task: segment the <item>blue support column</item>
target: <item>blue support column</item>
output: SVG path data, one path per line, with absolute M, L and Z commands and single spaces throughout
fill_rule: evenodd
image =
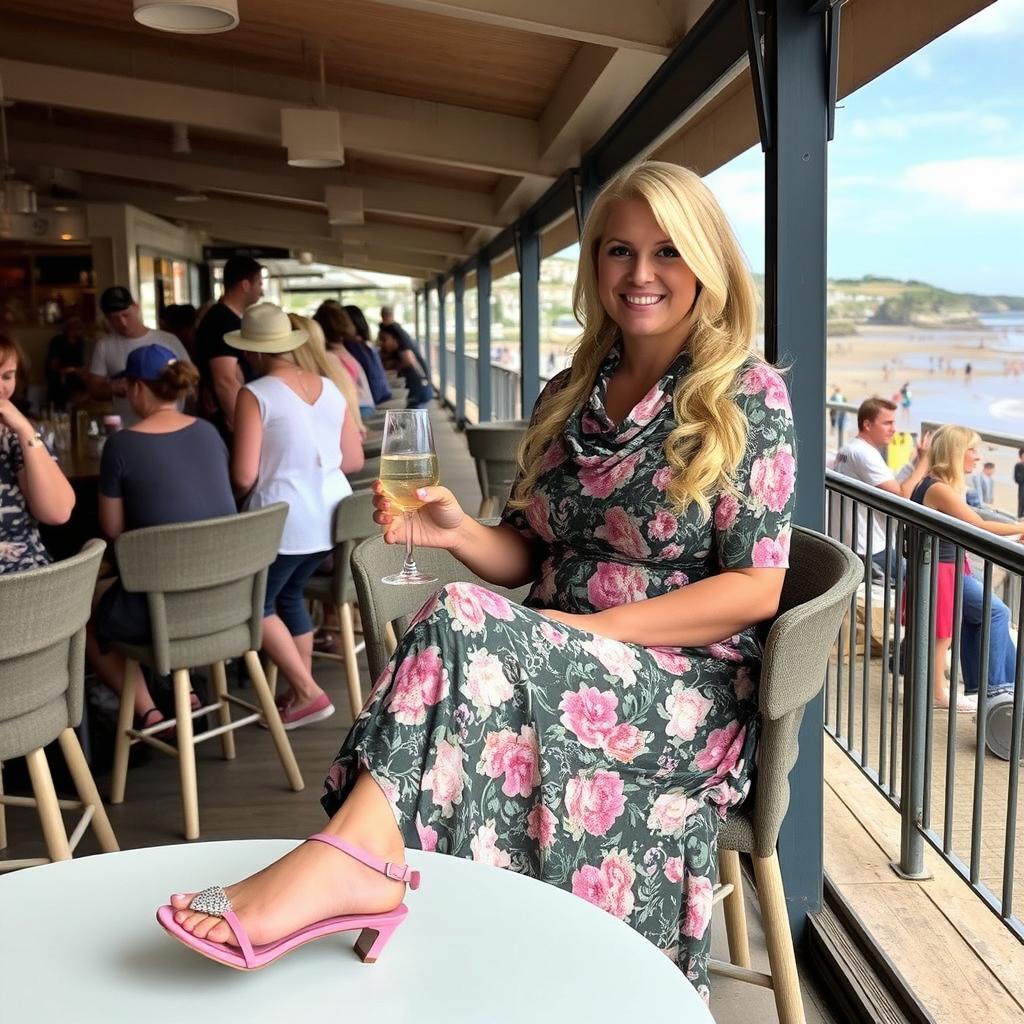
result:
M 456 392 L 455 411 L 456 428 L 463 429 L 466 421 L 465 410 L 466 377 L 465 368 L 465 335 L 464 302 L 465 278 L 461 272 L 456 272 L 454 279 L 454 305 L 455 365 L 454 376 Z
M 478 393 L 479 423 L 489 422 L 492 418 L 491 324 L 491 270 L 490 259 L 482 256 L 477 265 L 478 325 Z
M 426 283 L 422 291 L 423 303 L 423 325 L 422 346 L 427 364 L 428 377 L 434 382 L 434 370 L 431 340 L 430 303 L 430 287 Z
M 438 328 L 439 372 L 439 397 L 442 405 L 447 405 L 447 397 L 448 371 L 446 345 L 446 329 L 444 299 L 444 277 L 439 277 L 436 282 L 436 286 L 438 305 L 437 324 Z
M 540 364 L 539 347 L 540 326 L 539 293 L 540 258 L 540 240 L 538 232 L 531 231 L 520 234 L 518 247 L 520 282 L 521 368 L 522 417 L 529 418 L 539 393 Z
M 809 15 L 806 0 L 776 0 L 766 26 L 764 51 L 770 119 L 769 148 L 766 154 L 766 220 L 765 345 L 767 359 L 793 367 L 788 379 L 799 446 L 796 520 L 806 527 L 823 531 L 825 443 L 822 410 L 825 399 L 827 126 L 828 88 L 822 16 Z M 779 853 L 794 940 L 801 943 L 806 931 L 807 915 L 821 909 L 823 876 L 823 700 L 820 696 L 806 708 L 799 736 L 800 757 L 790 777 L 790 807 L 779 838 Z

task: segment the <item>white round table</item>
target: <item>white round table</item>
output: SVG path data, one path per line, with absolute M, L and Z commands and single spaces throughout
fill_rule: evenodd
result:
M 671 1021 L 675 1024 L 709 1024 L 711 1016 L 691 985 L 668 958 L 622 922 L 567 892 L 518 874 L 446 856 L 409 851 L 409 861 L 423 872 L 422 888 L 406 895 L 410 914 L 375 965 L 362 964 L 352 950 L 355 934 L 334 936 L 303 946 L 262 971 L 246 974 L 211 962 L 172 940 L 155 922 L 155 910 L 172 891 L 190 891 L 243 878 L 295 846 L 293 841 L 255 840 L 178 845 L 86 857 L 0 876 L 0 1019 L 13 1022 L 86 1022 L 137 1021 L 141 1024 L 180 1024 L 189 1019 L 297 1024 L 304 1022 L 492 1024 L 534 1022 Z

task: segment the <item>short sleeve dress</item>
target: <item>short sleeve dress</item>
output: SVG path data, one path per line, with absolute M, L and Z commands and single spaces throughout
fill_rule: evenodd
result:
M 30 512 L 26 499 L 18 483 L 18 475 L 24 467 L 24 456 L 17 434 L 0 426 L 0 575 L 48 565 L 51 559 L 41 540 L 37 522 Z
M 621 356 L 615 348 L 600 369 L 592 395 L 548 450 L 531 504 L 503 516 L 547 556 L 523 606 L 469 583 L 444 586 L 416 615 L 329 771 L 323 803 L 329 814 L 337 810 L 362 766 L 370 771 L 391 803 L 407 844 L 518 870 L 568 890 L 625 921 L 673 958 L 707 999 L 710 927 L 719 820 L 748 793 L 758 730 L 757 695 L 761 650 L 753 628 L 703 647 L 661 648 L 622 643 L 554 622 L 536 609 L 587 613 L 663 595 L 728 569 L 787 566 L 795 477 L 793 424 L 787 390 L 777 371 L 753 359 L 740 372 L 735 400 L 747 421 L 748 442 L 731 491 L 717 495 L 709 522 L 693 506 L 678 514 L 665 493 L 670 476 L 663 445 L 675 424 L 671 394 L 689 362 L 684 352 L 621 423 L 611 424 L 604 407 L 607 383 Z M 540 401 L 565 382 L 564 374 L 552 379 Z

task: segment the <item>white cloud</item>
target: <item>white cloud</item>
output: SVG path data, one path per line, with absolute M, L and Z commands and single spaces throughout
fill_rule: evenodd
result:
M 903 183 L 907 188 L 948 201 L 971 213 L 1024 214 L 1024 155 L 1004 158 L 982 157 L 926 162 L 906 168 L 903 174 Z
M 932 59 L 923 51 L 919 50 L 906 59 L 903 63 L 904 67 L 915 77 L 921 80 L 930 80 L 934 77 L 935 69 Z
M 731 170 L 723 168 L 707 176 L 706 183 L 715 195 L 730 221 L 735 225 L 762 225 L 764 217 L 764 170 Z
M 931 129 L 954 128 L 972 135 L 992 136 L 1008 133 L 1012 130 L 1012 121 L 998 114 L 978 114 L 973 110 L 953 109 L 854 119 L 847 129 L 851 138 L 860 141 L 901 141 L 913 137 L 915 133 Z
M 999 36 L 1004 38 L 1024 34 L 1024 0 L 995 0 L 997 1 L 964 22 L 954 30 L 959 35 L 981 37 Z

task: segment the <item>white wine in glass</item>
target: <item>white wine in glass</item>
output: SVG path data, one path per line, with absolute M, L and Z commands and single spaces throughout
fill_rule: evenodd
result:
M 382 442 L 379 479 L 390 502 L 400 510 L 405 521 L 406 537 L 406 558 L 401 572 L 382 578 L 384 583 L 396 585 L 437 583 L 437 578 L 419 571 L 413 557 L 413 518 L 423 503 L 416 495 L 417 489 L 436 485 L 439 480 L 438 460 L 434 449 L 428 409 L 410 410 L 386 410 Z

